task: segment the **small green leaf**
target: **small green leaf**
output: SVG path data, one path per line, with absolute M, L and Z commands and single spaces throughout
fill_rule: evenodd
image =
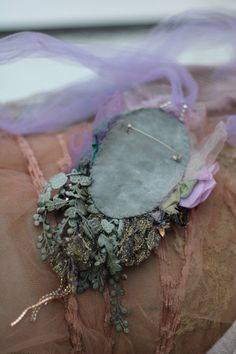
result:
M 96 235 L 100 233 L 102 229 L 101 224 L 99 220 L 95 218 L 91 219 L 87 221 L 89 226 L 89 227 L 94 234 Z
M 47 256 L 46 254 L 42 254 L 41 257 L 42 261 L 46 261 L 48 257 Z
M 187 198 L 189 196 L 192 191 L 194 187 L 197 182 L 197 180 L 187 180 L 180 184 L 180 192 L 181 198 Z
M 70 225 L 68 226 L 75 227 L 76 227 L 77 223 L 77 221 L 73 219 L 69 219 L 68 224 Z
M 111 223 L 105 219 L 102 219 L 101 224 L 102 227 L 104 231 L 108 234 L 110 234 L 113 230 L 115 226 L 113 226 L 115 225 Z
M 67 202 L 67 201 L 63 199 L 56 196 L 53 197 L 53 202 L 55 206 L 55 209 L 59 209 L 63 207 Z
M 50 191 L 46 191 L 45 193 L 41 194 L 39 198 L 39 202 L 44 204 L 45 203 L 50 200 L 51 195 Z
M 50 182 L 53 189 L 58 189 L 62 187 L 67 181 L 67 177 L 65 173 L 62 172 L 52 177 L 49 181 Z
M 41 242 L 43 241 L 43 236 L 41 235 L 38 236 L 38 241 Z
M 108 237 L 103 234 L 101 234 L 98 239 L 98 244 L 100 247 L 104 247 L 106 248 L 108 252 L 112 252 L 113 248 L 113 247 Z
M 77 200 L 76 205 L 77 210 L 79 214 L 85 215 L 87 214 L 87 210 L 85 206 L 85 203 L 81 200 Z
M 87 211 L 92 214 L 97 214 L 99 212 L 97 208 L 96 208 L 94 204 L 92 204 L 88 206 Z
M 180 186 L 179 184 L 176 188 L 165 201 L 161 204 L 160 209 L 167 213 L 168 214 L 176 214 L 177 212 L 176 208 L 180 200 Z
M 42 247 L 42 243 L 41 242 L 37 242 L 37 245 L 36 245 L 38 249 L 41 249 Z
M 121 332 L 122 330 L 122 326 L 119 324 L 118 323 L 115 327 L 115 328 L 117 332 Z
M 79 181 L 80 185 L 86 187 L 90 186 L 92 181 L 91 178 L 92 177 L 84 176 L 79 176 Z
M 70 177 L 70 181 L 74 184 L 78 183 L 79 179 L 79 175 L 78 174 L 76 175 L 71 175 Z
M 49 200 L 48 202 L 47 200 L 46 207 L 49 212 L 50 212 L 56 209 L 53 201 Z
M 126 327 L 127 328 L 128 327 L 128 321 L 126 320 L 123 321 L 123 325 L 124 325 L 124 327 Z M 128 310 L 127 309 L 125 309 L 127 311 L 124 314 L 127 314 L 128 313 Z M 123 308 L 124 309 L 124 308 Z M 123 313 L 122 313 L 123 314 Z
M 124 315 L 128 314 L 128 310 L 124 307 L 122 307 L 120 308 L 122 315 Z M 123 323 L 126 327 L 126 322 L 127 322 L 127 327 L 128 325 L 128 321 L 124 321 L 123 322 Z
M 110 256 L 108 259 L 108 266 L 110 270 L 110 273 L 114 275 L 116 273 L 120 272 L 122 269 L 121 265 L 120 265 L 118 260 L 114 257 Z
M 69 217 L 72 218 L 76 217 L 77 213 L 77 209 L 74 207 L 69 207 L 65 212 L 65 213 L 64 215 Z

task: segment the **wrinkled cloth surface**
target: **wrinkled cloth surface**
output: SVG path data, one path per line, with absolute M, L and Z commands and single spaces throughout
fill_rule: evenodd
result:
M 190 212 L 189 226 L 185 229 L 175 229 L 165 237 L 156 253 L 138 267 L 127 269 L 128 280 L 123 283 L 126 293 L 122 302 L 130 309 L 129 322 L 130 334 L 117 334 L 109 325 L 109 296 L 107 290 L 104 295 L 89 290 L 78 296 L 71 296 L 67 299 L 53 302 L 42 308 L 37 321 L 31 324 L 28 316 L 12 329 L 9 324 L 27 307 L 37 302 L 41 296 L 57 288 L 59 283 L 49 266 L 41 261 L 36 246 L 38 231 L 33 225 L 32 218 L 36 208 L 37 192 L 35 177 L 29 168 L 27 158 L 22 149 L 22 141 L 18 138 L 2 132 L 0 142 L 0 181 L 1 191 L 0 214 L 0 282 L 1 286 L 0 299 L 0 353 L 40 354 L 49 353 L 143 354 L 148 353 L 169 354 L 204 354 L 210 349 L 232 324 L 236 318 L 236 234 L 236 150 L 227 144 L 218 159 L 220 170 L 216 176 L 217 186 L 206 201 Z M 235 76 L 228 78 L 227 82 L 221 79 L 211 87 L 210 71 L 202 70 L 194 74 L 200 89 L 198 105 L 208 118 L 203 131 L 211 130 L 211 121 L 221 120 L 223 116 L 236 113 Z M 30 147 L 36 166 L 42 173 L 41 178 L 46 180 L 61 169 L 60 162 L 65 154 L 59 142 L 57 134 L 38 134 L 24 138 Z M 68 143 L 72 134 L 91 129 L 91 123 L 83 123 L 69 127 L 62 133 Z

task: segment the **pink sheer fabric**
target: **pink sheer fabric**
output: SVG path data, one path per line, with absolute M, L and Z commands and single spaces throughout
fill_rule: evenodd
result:
M 132 311 L 129 316 L 130 334 L 117 334 L 109 325 L 109 295 L 107 290 L 104 295 L 94 291 L 88 291 L 78 296 L 72 295 L 63 301 L 57 301 L 49 304 L 40 311 L 38 320 L 33 325 L 27 317 L 15 327 L 11 328 L 10 324 L 25 308 L 34 303 L 43 295 L 58 287 L 58 281 L 48 265 L 40 260 L 35 244 L 38 231 L 32 224 L 32 216 L 36 208 L 37 190 L 35 180 L 42 183 L 69 163 L 67 154 L 56 134 L 47 134 L 33 135 L 23 138 L 11 136 L 2 132 L 0 142 L 0 178 L 1 194 L 0 213 L 1 233 L 0 254 L 0 279 L 1 283 L 0 302 L 0 353 L 41 354 L 47 353 L 120 354 L 142 354 L 146 353 L 165 354 L 205 354 L 231 325 L 236 317 L 236 280 L 235 276 L 236 258 L 236 243 L 235 239 L 236 219 L 236 154 L 233 148 L 226 145 L 218 160 L 221 168 L 217 176 L 217 186 L 209 199 L 191 212 L 189 224 L 186 230 L 176 228 L 165 237 L 158 251 L 140 266 L 127 269 L 128 280 L 123 283 L 126 293 L 122 302 Z M 236 108 L 236 97 L 232 80 L 225 82 L 219 80 L 218 85 L 210 86 L 210 71 L 203 70 L 193 73 L 199 85 L 200 97 L 198 105 L 208 118 L 208 125 L 204 126 L 204 134 L 226 115 L 233 114 Z M 69 128 L 62 133 L 68 142 L 72 134 L 91 131 L 91 123 L 83 123 Z M 37 180 L 37 176 L 41 176 L 41 182 Z

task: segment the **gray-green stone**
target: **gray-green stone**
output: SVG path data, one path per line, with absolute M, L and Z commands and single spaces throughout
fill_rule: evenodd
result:
M 163 201 L 183 178 L 189 159 L 189 145 L 187 129 L 174 115 L 164 112 L 159 109 L 141 109 L 139 110 L 126 113 L 118 117 L 117 121 L 107 135 L 100 150 L 97 155 L 92 168 L 92 176 L 93 182 L 90 188 L 91 194 L 95 204 L 98 209 L 107 216 L 114 218 L 122 218 L 140 215 L 153 210 Z M 169 145 L 179 153 L 182 157 L 178 163 L 172 159 L 173 153 L 165 147 L 152 139 L 133 130 L 127 131 L 128 124 L 132 124 L 135 128 L 139 129 Z
M 67 177 L 65 173 L 61 172 L 62 173 L 59 173 L 51 178 L 49 181 L 50 182 L 53 189 L 58 189 L 62 187 L 67 181 Z

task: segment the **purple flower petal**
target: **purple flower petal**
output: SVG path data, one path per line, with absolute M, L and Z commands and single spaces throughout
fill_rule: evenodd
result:
M 207 169 L 205 169 L 200 173 L 199 178 L 197 183 L 188 197 L 184 198 L 181 198 L 180 203 L 181 206 L 188 208 L 192 208 L 203 202 L 207 199 L 214 188 L 216 184 L 216 182 L 213 176 L 219 169 L 219 164 L 215 163 Z

